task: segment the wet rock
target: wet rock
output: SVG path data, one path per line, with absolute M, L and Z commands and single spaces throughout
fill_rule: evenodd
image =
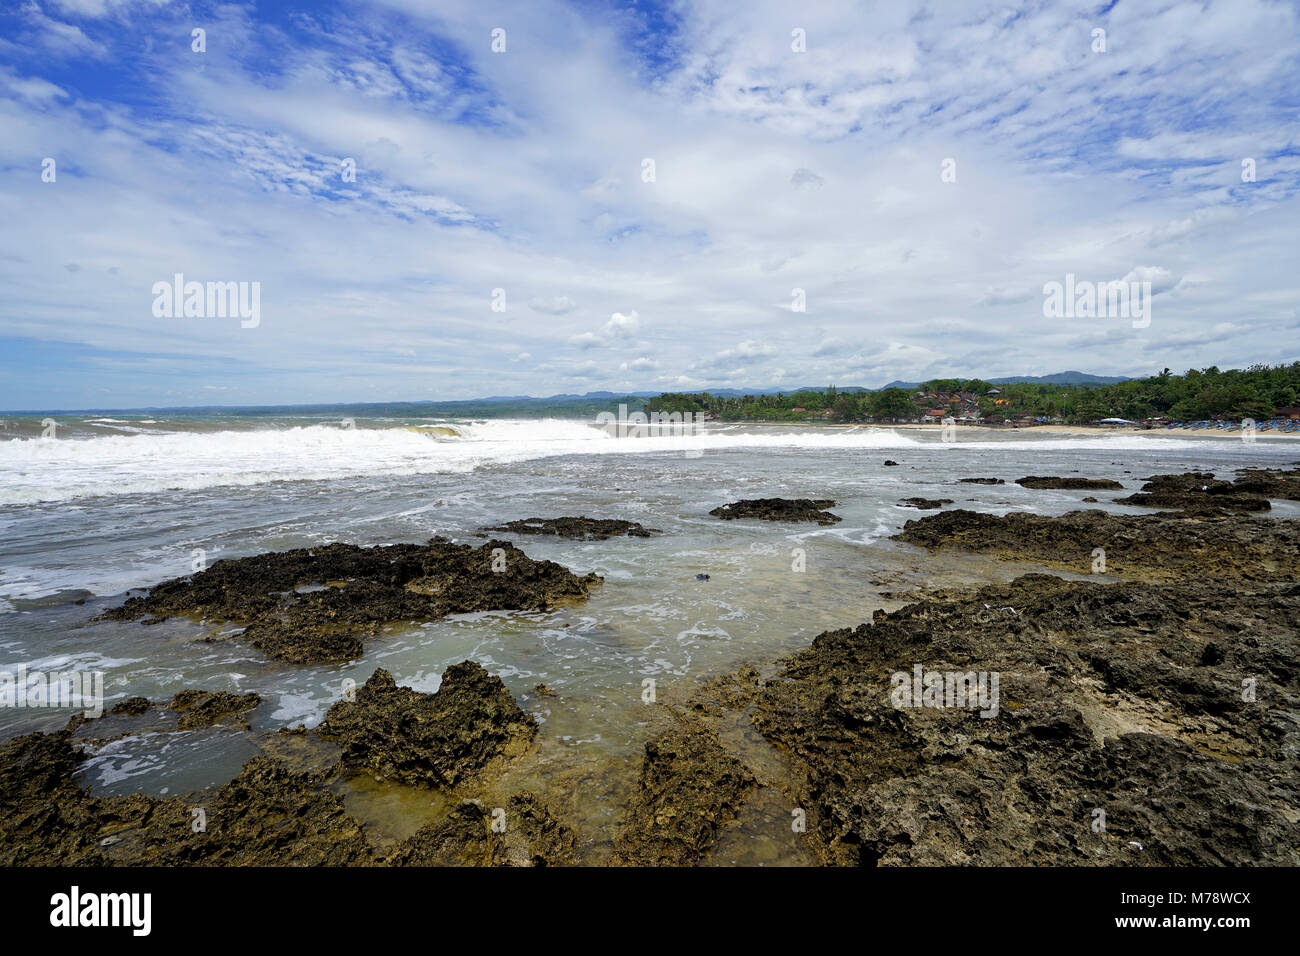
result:
M 894 538 L 931 549 L 951 549 L 978 552 L 1002 559 L 1027 561 L 1087 573 L 1091 571 L 1095 548 L 1104 549 L 1107 572 L 1160 580 L 1201 573 L 1256 580 L 1294 580 L 1300 573 L 1300 527 L 1296 523 L 1260 518 L 1195 517 L 1180 514 L 1118 515 L 1095 510 L 1073 511 L 1058 517 L 1018 513 L 999 516 L 955 509 L 909 521 Z
M 339 799 L 326 789 L 321 775 L 293 773 L 271 758 L 259 757 L 249 762 L 237 778 L 210 793 L 163 799 L 138 794 L 121 797 L 93 797 L 74 783 L 72 775 L 85 756 L 73 747 L 69 730 L 53 734 L 31 734 L 0 745 L 0 865 L 364 865 L 374 860 L 360 824 L 345 812 Z
M 899 504 L 902 506 L 915 508 L 923 510 L 932 510 L 941 508 L 944 505 L 953 503 L 952 499 L 930 499 L 922 497 L 901 498 Z
M 502 865 L 504 858 L 504 840 L 497 834 L 490 832 L 490 816 L 481 803 L 465 800 L 452 810 L 445 820 L 425 825 L 397 845 L 387 859 L 390 866 L 441 866 L 484 867 Z
M 533 693 L 538 696 L 547 697 L 555 697 L 556 693 L 552 690 L 544 683 L 538 683 L 533 689 Z
M 1098 499 L 1094 497 L 1088 496 L 1081 499 L 1085 503 L 1098 503 Z
M 180 715 L 177 729 L 186 730 L 207 727 L 232 717 L 246 729 L 249 725 L 244 712 L 257 707 L 263 699 L 256 693 L 239 694 L 188 689 L 178 692 L 167 706 Z
M 1124 486 L 1120 482 L 1109 479 L 1093 479 L 1074 477 L 1056 477 L 1029 476 L 1016 480 L 1016 484 L 1026 488 L 1038 490 L 1074 490 L 1078 489 L 1097 490 L 1122 490 Z
M 110 713 L 116 715 L 139 716 L 150 710 L 151 704 L 147 698 L 140 696 L 135 696 L 119 702 L 111 708 Z
M 511 797 L 506 806 L 490 811 L 479 801 L 462 801 L 445 820 L 426 825 L 396 846 L 385 862 L 397 866 L 566 866 L 578 863 L 576 834 L 557 820 L 549 808 L 528 791 Z
M 1203 492 L 1138 492 L 1122 498 L 1115 499 L 1115 503 L 1140 506 L 1200 515 L 1220 515 L 1254 513 L 1272 510 L 1269 499 L 1237 494 L 1210 494 Z
M 672 729 L 647 742 L 637 790 L 615 848 L 613 862 L 624 865 L 692 865 L 698 863 L 717 840 L 719 830 L 734 818 L 744 796 L 757 784 L 753 775 L 743 763 L 723 748 L 715 736 L 703 729 Z
M 550 535 L 583 540 L 605 540 L 615 536 L 648 537 L 660 533 L 657 529 L 646 528 L 636 522 L 617 519 L 599 519 L 584 517 L 561 517 L 552 519 L 534 518 L 522 519 L 508 522 L 504 525 L 482 529 L 486 531 L 539 535 Z
M 1295 501 L 1300 500 L 1300 468 L 1288 469 L 1243 468 L 1237 471 L 1233 485 L 1240 493 L 1261 495 L 1270 498 L 1291 500 Z
M 897 462 L 892 460 L 886 459 L 883 463 L 884 466 L 898 466 Z
M 989 485 L 1000 485 L 1005 484 L 1004 479 L 997 478 L 977 477 L 967 478 L 958 479 L 959 483 L 967 483 Z
M 809 521 L 824 525 L 830 525 L 842 521 L 840 517 L 824 510 L 835 506 L 835 501 L 830 499 L 799 499 L 766 498 L 762 499 L 745 499 L 713 509 L 708 514 L 727 520 L 749 518 L 765 520 L 794 522 Z
M 1240 514 L 1272 510 L 1268 498 L 1259 496 L 1258 492 L 1270 486 L 1265 482 L 1250 480 L 1231 482 L 1216 480 L 1210 472 L 1190 472 L 1149 476 L 1139 492 L 1117 500 L 1118 503 L 1180 511 L 1197 515 Z
M 827 863 L 856 865 L 1293 865 L 1300 860 L 1300 837 L 1290 822 L 1297 797 L 1299 730 L 1290 714 L 1300 699 L 1299 587 L 1292 585 L 1225 586 L 1205 581 L 1177 585 L 1072 583 L 1045 575 L 1028 575 L 1008 584 L 936 595 L 857 627 L 822 633 L 747 702 L 756 726 L 790 761 L 799 800 Z M 988 718 L 970 706 L 917 706 L 893 698 L 897 688 L 912 682 L 917 663 L 926 671 L 999 674 L 998 711 Z M 1242 680 L 1253 673 L 1270 688 L 1270 700 L 1242 701 Z M 1105 830 L 1094 830 L 1097 809 L 1105 811 Z
M 369 548 L 340 544 L 220 561 L 194 576 L 167 581 L 103 614 L 106 619 L 135 620 L 154 614 L 153 622 L 177 614 L 190 614 L 247 625 L 238 638 L 278 659 L 300 664 L 348 660 L 361 655 L 363 639 L 373 637 L 386 622 L 435 620 L 450 614 L 492 610 L 546 610 L 562 599 L 585 599 L 600 579 L 595 573 L 580 577 L 555 562 L 533 560 L 508 542 L 495 540 L 476 548 L 435 537 L 428 545 L 394 545 Z
M 350 772 L 365 772 L 410 783 L 449 787 L 479 772 L 493 759 L 522 753 L 537 734 L 535 719 L 522 711 L 500 679 L 475 662 L 469 661 L 447 668 L 437 693 L 429 694 L 398 686 L 388 672 L 379 668 L 357 692 L 355 701 L 339 701 L 332 706 L 317 731 L 323 738 L 336 741 L 342 748 L 341 765 Z

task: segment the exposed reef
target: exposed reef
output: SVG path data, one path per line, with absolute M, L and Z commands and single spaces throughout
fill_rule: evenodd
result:
M 164 582 L 102 615 L 110 619 L 155 622 L 180 613 L 245 625 L 239 639 L 275 658 L 296 664 L 352 660 L 362 654 L 363 640 L 375 636 L 385 623 L 435 620 L 450 614 L 495 610 L 545 610 L 561 599 L 585 599 L 600 579 L 595 573 L 579 577 L 555 562 L 534 560 L 506 541 L 493 540 L 477 548 L 434 537 L 427 545 L 406 544 L 372 547 L 338 544 L 219 561 L 194 575 Z
M 829 499 L 800 499 L 765 498 L 761 499 L 745 499 L 710 510 L 709 514 L 725 520 L 740 519 L 756 519 L 787 522 L 815 522 L 821 525 L 830 525 L 840 522 L 842 518 L 824 510 L 836 506 L 836 501 Z

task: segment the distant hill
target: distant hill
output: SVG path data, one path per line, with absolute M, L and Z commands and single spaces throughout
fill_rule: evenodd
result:
M 1014 376 L 982 379 L 994 385 L 1021 384 L 1040 384 L 1090 386 L 1112 385 L 1131 380 L 1128 376 L 1099 376 L 1072 370 L 1043 376 Z M 889 388 L 917 389 L 924 383 L 918 382 L 905 382 L 896 380 L 880 387 L 877 391 Z
M 216 416 L 267 415 L 337 417 L 360 417 L 539 418 L 548 417 L 591 418 L 603 411 L 614 411 L 619 404 L 627 404 L 630 411 L 644 410 L 648 400 L 664 393 L 657 391 L 612 392 L 596 391 L 582 394 L 562 393 L 544 397 L 520 396 L 492 396 L 470 400 L 253 406 L 152 407 L 131 409 L 97 409 L 61 410 L 62 413 L 161 412 L 198 417 Z M 993 384 L 1037 383 L 1088 386 L 1113 384 L 1130 380 L 1124 377 L 1104 377 L 1076 371 L 1066 371 L 1046 376 L 1024 376 L 985 379 Z M 799 391 L 824 392 L 827 385 L 798 387 L 730 388 L 692 390 L 728 398 L 777 394 L 789 395 Z M 855 394 L 892 388 L 917 389 L 921 383 L 894 381 L 875 389 L 861 386 L 835 386 L 838 392 Z

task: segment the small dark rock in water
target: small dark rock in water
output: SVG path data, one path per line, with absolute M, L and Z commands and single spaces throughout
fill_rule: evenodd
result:
M 1124 489 L 1122 483 L 1109 479 L 1092 479 L 1072 477 L 1052 477 L 1028 476 L 1015 481 L 1017 484 L 1027 488 L 1041 490 L 1052 489 L 1075 490 L 1073 489 L 1120 490 Z
M 1005 484 L 1004 479 L 998 478 L 977 477 L 973 478 L 965 478 L 959 479 L 959 483 L 968 483 L 988 485 L 1000 485 Z
M 646 528 L 636 522 L 617 519 L 598 519 L 578 516 L 548 519 L 530 518 L 511 521 L 499 526 L 482 529 L 486 531 L 539 535 L 549 535 L 586 540 L 605 540 L 614 536 L 647 537 L 660 533 L 657 529 Z
M 883 463 L 884 466 L 897 466 L 898 464 L 897 462 L 892 460 L 886 459 Z
M 941 508 L 943 505 L 953 503 L 952 499 L 929 499 L 921 497 L 912 497 L 900 500 L 900 506 L 909 507 L 925 510 L 932 510 Z
M 493 758 L 526 749 L 538 731 L 534 719 L 522 711 L 500 679 L 475 662 L 468 661 L 447 668 L 437 693 L 429 694 L 398 686 L 387 671 L 379 668 L 357 692 L 355 701 L 340 701 L 332 705 L 318 731 L 321 737 L 337 741 L 343 748 L 341 761 L 345 770 L 362 771 L 411 783 L 449 787 L 481 770 Z
M 533 689 L 533 693 L 538 696 L 547 697 L 553 697 L 557 694 L 544 683 L 538 683 Z
M 830 499 L 799 499 L 768 498 L 764 499 L 745 499 L 713 509 L 708 514 L 727 520 L 742 518 L 753 518 L 772 521 L 813 521 L 823 525 L 830 525 L 839 522 L 843 519 L 823 509 L 835 506 L 835 501 Z
M 154 614 L 153 624 L 171 615 L 190 614 L 247 625 L 237 638 L 277 659 L 297 664 L 350 660 L 362 654 L 362 639 L 376 635 L 384 624 L 399 621 L 433 621 L 450 614 L 492 610 L 547 610 L 560 598 L 585 599 L 601 578 L 593 573 L 580 577 L 555 562 L 534 560 L 505 540 L 492 540 L 477 548 L 434 537 L 427 545 L 402 544 L 367 548 L 343 543 L 219 561 L 193 576 L 169 580 L 101 615 L 104 619 L 133 620 Z
M 1098 503 L 1098 499 L 1091 496 L 1083 497 L 1082 501 L 1086 503 Z
M 697 580 L 704 581 L 710 580 L 710 575 L 702 573 L 700 573 L 695 576 Z
M 207 727 L 229 716 L 235 716 L 245 728 L 249 726 L 243 712 L 257 707 L 263 699 L 256 693 L 239 694 L 188 689 L 177 693 L 168 705 L 170 709 L 180 714 L 178 729 L 185 730 Z
M 151 704 L 147 697 L 135 696 L 119 702 L 111 708 L 110 713 L 116 715 L 139 716 L 149 710 Z

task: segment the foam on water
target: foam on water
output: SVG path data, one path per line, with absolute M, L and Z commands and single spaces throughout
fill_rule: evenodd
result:
M 467 472 L 484 465 L 503 464 L 571 454 L 626 454 L 750 447 L 838 448 L 903 447 L 916 441 L 893 432 L 860 430 L 742 434 L 705 428 L 697 434 L 618 439 L 601 427 L 577 421 L 544 420 L 540 421 L 498 421 L 463 425 L 368 427 L 347 428 L 322 424 L 286 428 L 117 435 L 77 439 L 22 439 L 0 442 L 0 506 L 65 501 L 79 498 L 309 480 Z

